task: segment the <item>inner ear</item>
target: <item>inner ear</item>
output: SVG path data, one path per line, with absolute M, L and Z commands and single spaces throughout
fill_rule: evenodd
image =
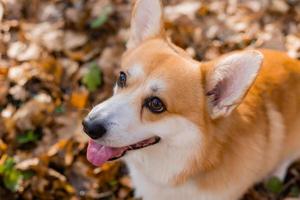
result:
M 153 38 L 159 36 L 163 36 L 164 34 L 163 19 L 163 12 L 162 5 L 160 0 L 137 0 L 134 6 L 134 8 L 132 14 L 131 24 L 130 37 L 128 44 L 127 42 L 127 47 L 129 48 L 133 48 L 137 46 L 142 42 L 150 38 Z
M 263 55 L 258 51 L 245 51 L 243 52 L 235 53 L 220 59 L 211 69 L 208 73 L 206 83 L 206 87 L 209 111 L 213 119 L 223 116 L 228 116 L 233 110 L 236 106 L 240 104 L 250 88 L 257 76 L 261 66 L 263 59 Z
M 215 106 L 220 102 L 222 94 L 221 95 L 222 90 L 221 87 L 222 85 L 226 85 L 225 81 L 227 80 L 223 80 L 223 81 L 218 82 L 216 86 L 211 90 L 206 93 L 206 94 L 210 99 L 212 105 Z

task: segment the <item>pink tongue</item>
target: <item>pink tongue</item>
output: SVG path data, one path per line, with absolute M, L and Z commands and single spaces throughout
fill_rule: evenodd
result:
M 110 159 L 122 155 L 127 148 L 126 147 L 118 148 L 114 148 L 101 145 L 97 143 L 93 140 L 89 140 L 89 142 L 87 152 L 87 158 L 89 162 L 96 166 L 100 166 Z

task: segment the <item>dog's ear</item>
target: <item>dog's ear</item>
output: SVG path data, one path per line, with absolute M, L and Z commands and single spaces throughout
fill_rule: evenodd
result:
M 224 116 L 228 116 L 241 102 L 253 83 L 257 76 L 263 61 L 263 55 L 258 51 L 250 50 L 237 53 L 234 53 L 228 56 L 222 58 L 214 64 L 214 66 L 207 72 L 206 77 L 206 92 L 208 103 L 208 107 L 211 117 L 214 119 Z
M 151 38 L 162 35 L 164 34 L 163 21 L 163 12 L 162 5 L 160 0 L 137 0 L 135 3 L 132 15 L 131 24 L 131 30 L 129 42 L 127 44 L 127 48 L 133 48 L 137 46 L 146 39 Z

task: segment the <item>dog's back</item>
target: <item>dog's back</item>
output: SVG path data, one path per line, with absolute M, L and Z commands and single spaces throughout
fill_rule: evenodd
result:
M 263 97 L 266 103 L 273 104 L 274 108 L 282 115 L 282 124 L 285 134 L 284 145 L 281 152 L 283 157 L 289 157 L 296 153 L 300 157 L 300 62 L 287 56 L 285 53 L 271 50 L 262 50 L 265 58 L 261 72 L 258 76 L 256 83 L 254 86 L 253 90 L 250 90 L 249 99 L 253 93 L 259 93 L 257 94 Z M 277 124 L 276 126 L 280 126 L 281 124 Z

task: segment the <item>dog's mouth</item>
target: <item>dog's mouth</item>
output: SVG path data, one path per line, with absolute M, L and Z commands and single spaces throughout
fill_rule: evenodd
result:
M 124 156 L 128 151 L 135 150 L 148 147 L 149 146 L 156 144 L 160 141 L 159 137 L 155 136 L 155 137 L 150 138 L 134 144 L 128 146 L 117 148 L 110 147 L 98 144 L 95 141 L 91 139 L 89 142 L 87 152 L 87 158 L 89 162 L 96 166 L 100 166 L 107 161 L 110 161 L 118 159 Z

